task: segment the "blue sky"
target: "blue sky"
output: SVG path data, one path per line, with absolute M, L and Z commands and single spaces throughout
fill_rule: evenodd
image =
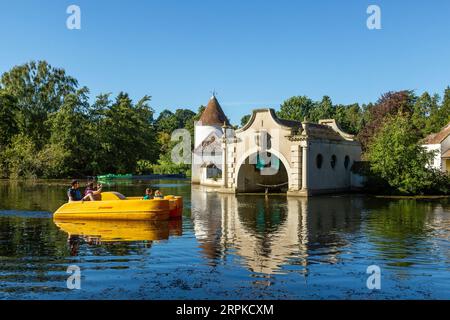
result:
M 0 73 L 9 70 L 12 66 L 32 60 L 45 59 L 55 66 L 64 68 L 82 84 L 89 87 L 93 96 L 103 92 L 127 91 L 136 100 L 146 94 L 153 96 L 151 106 L 158 112 L 166 108 L 173 110 L 180 107 L 196 110 L 201 104 L 206 104 L 213 90 L 218 91 L 218 98 L 232 123 L 239 123 L 241 117 L 252 109 L 262 107 L 278 107 L 286 99 L 294 95 L 306 95 L 317 100 L 328 94 L 334 103 L 373 102 L 384 92 L 391 90 L 412 89 L 418 92 L 428 91 L 441 94 L 450 81 L 450 0 L 420 1 L 366 1 L 362 0 L 330 1 L 284 1 L 224 0 L 220 1 L 178 0 L 150 1 L 78 0 L 0 1 Z M 381 6 L 382 30 L 370 30 L 366 28 L 367 8 L 371 3 Z M 66 29 L 67 6 L 75 4 L 81 7 L 81 30 Z

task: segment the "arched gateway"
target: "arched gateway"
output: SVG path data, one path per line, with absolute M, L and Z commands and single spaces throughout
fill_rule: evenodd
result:
M 205 149 L 200 146 L 205 145 L 204 141 L 194 141 L 198 147 L 194 150 L 193 177 L 193 183 L 219 187 L 218 191 L 230 193 L 275 191 L 285 192 L 289 195 L 307 196 L 315 194 L 347 191 L 351 188 L 351 167 L 354 161 L 360 161 L 361 147 L 352 135 L 343 132 L 333 119 L 325 120 L 320 120 L 318 124 L 314 123 L 279 119 L 273 109 L 258 109 L 253 111 L 251 117 L 245 126 L 237 130 L 231 130 L 227 123 L 223 123 L 221 137 L 208 144 L 208 149 L 214 149 L 214 162 L 212 156 L 205 153 Z M 210 116 L 216 112 L 221 113 L 212 118 L 224 118 L 223 112 L 214 96 L 214 103 L 210 102 L 206 110 Z M 207 169 L 212 166 L 212 161 L 217 169 L 217 175 L 212 178 L 208 178 Z M 218 123 L 216 127 L 210 134 L 202 133 L 209 140 L 218 135 Z M 205 130 L 203 126 L 196 124 L 196 130 Z M 215 104 L 221 109 L 214 109 Z

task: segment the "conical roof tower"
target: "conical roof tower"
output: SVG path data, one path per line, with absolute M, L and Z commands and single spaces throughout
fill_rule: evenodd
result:
M 229 121 L 222 109 L 214 94 L 209 101 L 199 120 L 202 126 L 223 126 L 224 124 L 229 125 Z

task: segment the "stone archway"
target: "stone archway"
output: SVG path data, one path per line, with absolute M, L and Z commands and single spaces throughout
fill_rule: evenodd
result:
M 285 158 L 279 153 L 273 150 L 268 151 L 268 155 L 272 161 L 264 166 L 262 159 L 258 156 L 258 152 L 255 150 L 246 153 L 240 160 L 237 165 L 236 190 L 238 192 L 265 192 L 266 190 L 270 192 L 287 192 L 289 188 L 290 176 L 290 169 L 289 164 Z

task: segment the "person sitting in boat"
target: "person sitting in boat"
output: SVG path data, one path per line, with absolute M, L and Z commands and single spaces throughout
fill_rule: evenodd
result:
M 145 194 L 143 198 L 145 200 L 150 200 L 154 198 L 153 195 L 153 190 L 149 188 L 148 187 L 145 191 Z
M 154 196 L 154 198 L 161 199 L 165 198 L 163 196 L 163 195 L 160 190 L 156 190 Z
M 95 187 L 93 182 L 88 183 L 88 184 L 83 197 L 82 201 L 90 200 L 91 201 L 96 201 L 97 196 L 101 194 L 102 190 L 102 186 L 101 184 Z
M 77 180 L 73 180 L 71 184 L 71 187 L 69 188 L 67 193 L 69 202 L 81 201 L 83 197 L 79 188 L 80 186 L 78 181 Z

